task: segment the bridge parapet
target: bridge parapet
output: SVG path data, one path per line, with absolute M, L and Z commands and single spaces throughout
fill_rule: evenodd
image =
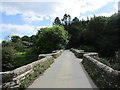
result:
M 97 85 L 98 86 L 100 86 L 100 88 L 120 88 L 120 71 L 116 70 L 115 70 L 112 68 L 102 63 L 95 58 L 93 57 L 98 57 L 98 53 L 94 52 L 84 52 L 84 55 L 82 52 L 82 56 L 83 58 L 82 63 L 87 71 L 93 79 Z M 74 52 L 77 57 L 79 57 L 79 54 L 81 57 L 81 54 L 79 50 L 77 50 L 73 49 L 72 51 Z
M 84 50 L 71 49 L 71 51 L 77 56 L 75 57 L 82 58 L 83 58 L 84 53 L 85 54 Z
M 11 71 L 4 72 L 0 72 L 0 76 L 2 76 L 2 86 L 1 84 L 2 88 L 19 88 L 21 85 L 21 81 L 30 76 L 32 75 L 30 74 L 37 73 L 39 72 L 40 74 L 41 72 L 40 70 L 38 71 L 35 70 L 41 69 L 43 70 L 43 66 L 45 71 L 49 66 L 45 65 L 47 63 L 52 64 L 52 63 L 56 57 L 57 58 L 63 51 L 64 50 L 57 50 L 59 51 L 54 51 L 54 53 L 48 54 L 44 54 L 42 58 L 40 56 L 39 60 L 35 61 L 31 63 L 18 68 Z
M 56 55 L 60 55 L 58 54 L 64 50 L 56 50 L 51 53 L 49 54 L 39 54 L 38 59 L 45 58 L 43 57 L 49 56 L 53 56 L 55 58 L 58 56 Z

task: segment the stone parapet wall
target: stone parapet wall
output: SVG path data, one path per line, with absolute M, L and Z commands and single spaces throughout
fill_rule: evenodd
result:
M 84 53 L 85 54 L 84 50 L 71 49 L 71 51 L 77 56 L 75 57 L 82 58 L 83 58 Z
M 43 54 L 40 56 L 39 54 L 39 60 L 35 61 L 31 63 L 18 68 L 11 71 L 4 72 L 0 72 L 0 74 L 2 77 L 2 86 L 1 84 L 2 88 L 10 88 L 19 87 L 20 85 L 21 80 L 23 80 L 32 73 L 34 73 L 34 69 L 38 67 L 39 65 L 39 67 L 45 62 L 49 60 L 52 60 L 58 57 L 63 51 L 64 50 L 58 50 L 56 51 L 52 52 L 54 53 L 48 54 Z
M 83 55 L 83 59 L 82 63 L 87 71 L 91 77 L 95 82 L 99 88 L 120 88 L 120 71 L 115 70 L 108 66 L 102 63 L 95 59 L 94 58 L 94 57 L 98 56 L 98 53 L 90 52 L 92 53 L 88 52 L 90 53 L 84 53 Z M 74 51 L 75 55 L 80 54 L 80 51 L 79 50 L 75 50 L 74 48 Z

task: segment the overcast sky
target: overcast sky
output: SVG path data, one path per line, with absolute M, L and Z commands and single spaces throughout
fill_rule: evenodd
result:
M 110 16 L 116 12 L 117 12 L 118 8 L 118 1 L 120 0 L 28 0 L 30 1 L 26 0 L 3 0 L 0 4 L 0 15 L 2 19 L 2 20 L 0 23 L 0 34 L 2 34 L 0 37 L 0 41 L 3 40 L 5 40 L 8 35 L 12 36 L 13 35 L 17 35 L 22 36 L 27 35 L 29 36 L 35 34 L 39 28 L 48 26 L 46 27 L 52 26 L 52 23 L 57 16 L 61 18 L 62 18 L 65 13 L 70 14 L 72 18 L 77 17 L 80 19 L 86 19 L 87 17 L 91 17 L 94 15 L 98 16 L 101 15 L 106 16 Z

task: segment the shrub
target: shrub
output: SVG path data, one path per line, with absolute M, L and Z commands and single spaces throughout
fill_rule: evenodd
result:
M 33 46 L 30 50 L 30 51 L 32 54 L 33 57 L 34 55 L 34 58 L 39 57 L 37 56 L 41 53 L 50 53 L 54 50 L 64 49 L 68 42 L 68 37 L 69 39 L 68 32 L 66 30 L 65 31 L 63 26 L 52 26 L 54 27 L 49 27 L 43 28 L 39 31 L 38 32 L 36 36 L 38 38 L 34 38 L 36 39 L 36 41 L 33 45 Z M 29 54 L 28 56 L 31 55 L 30 53 Z
M 120 63 L 119 59 L 114 57 L 112 58 L 104 58 L 94 57 L 95 59 L 99 61 L 112 68 L 116 70 L 120 70 Z
M 4 72 L 4 70 L 8 70 L 14 67 L 13 66 L 11 63 L 12 62 L 13 62 L 16 57 L 15 55 L 16 51 L 14 48 L 15 47 L 9 46 L 10 47 L 6 46 L 8 47 L 2 47 L 2 68 Z

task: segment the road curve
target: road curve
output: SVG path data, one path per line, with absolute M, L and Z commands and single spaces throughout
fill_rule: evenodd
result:
M 28 88 L 96 88 L 96 87 L 90 78 L 87 74 L 82 65 L 80 62 L 80 59 L 76 58 L 74 54 L 68 50 L 66 50 L 60 55 L 62 56 L 58 57 L 48 70 L 46 70 L 44 74 L 36 79 Z

